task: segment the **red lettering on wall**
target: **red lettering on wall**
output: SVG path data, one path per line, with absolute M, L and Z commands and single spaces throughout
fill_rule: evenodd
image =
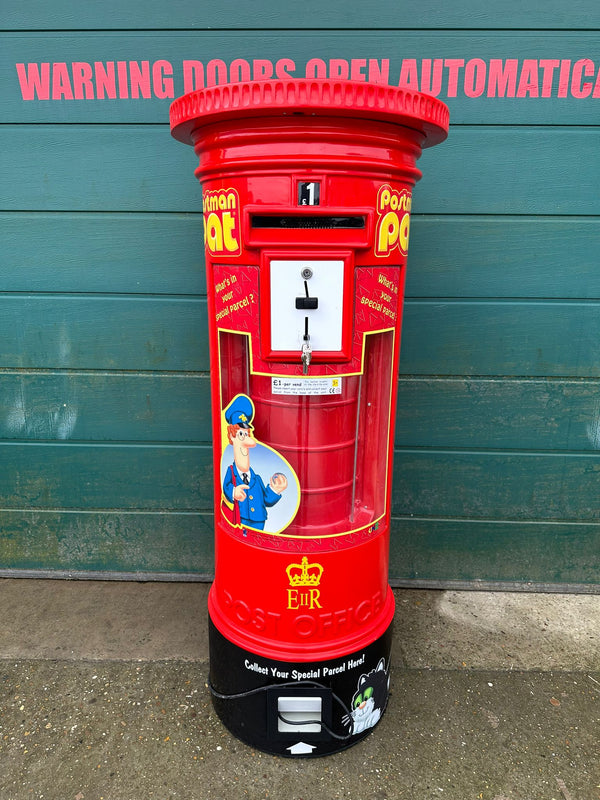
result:
M 26 65 L 23 63 L 17 63 L 16 68 L 21 90 L 22 98 L 27 101 L 34 100 L 37 94 L 37 99 L 46 100 L 50 99 L 50 62 L 45 62 L 40 64 L 30 63 Z
M 457 97 L 458 78 L 460 69 L 464 66 L 464 59 L 446 59 L 444 64 L 448 69 L 448 82 L 447 97 Z
M 537 64 L 537 60 L 525 59 L 522 66 L 516 97 L 523 97 L 527 96 L 534 97 L 539 97 L 539 86 Z
M 307 63 L 305 73 L 307 79 L 325 79 L 327 76 L 327 66 L 323 60 L 319 58 L 312 58 Z
M 432 59 L 423 59 L 422 63 L 421 86 L 421 91 L 431 94 L 437 97 L 440 93 L 442 88 L 443 64 L 443 59 L 434 59 L 432 68 Z
M 573 68 L 571 83 L 571 92 L 573 96 L 578 99 L 582 99 L 587 97 L 592 93 L 593 83 L 590 81 L 582 82 L 582 76 L 593 77 L 594 73 L 594 63 L 589 59 L 581 59 L 576 62 Z
M 344 59 L 331 59 L 329 63 L 329 68 L 330 78 L 334 79 L 347 80 L 349 76 L 349 63 Z
M 366 59 L 352 59 L 350 63 L 350 80 L 366 81 L 366 76 L 365 72 L 367 63 Z
M 223 60 L 218 59 L 214 59 L 210 61 L 209 60 L 206 71 L 206 83 L 207 87 L 224 84 L 228 83 L 228 73 L 227 66 Z
M 271 61 L 266 59 L 255 59 L 253 62 L 253 80 L 269 80 L 273 75 L 273 65 Z
M 183 60 L 176 76 L 172 63 L 166 60 L 70 62 L 15 63 L 22 100 L 138 100 L 174 98 L 183 89 L 184 94 L 214 86 L 247 81 L 296 78 L 365 81 L 382 85 L 390 84 L 390 59 L 345 58 L 310 58 L 299 74 L 296 62 L 289 57 L 276 60 L 235 58 L 228 62 L 219 58 L 208 61 Z M 580 100 L 600 97 L 600 67 L 590 57 L 577 60 L 550 58 L 541 59 L 491 58 L 476 57 L 467 60 L 458 58 L 405 58 L 399 62 L 398 85 L 436 96 L 476 98 L 572 98 Z
M 248 61 L 240 58 L 231 62 L 230 69 L 230 76 L 231 82 L 243 82 L 251 80 L 251 69 Z
M 103 62 L 95 62 L 94 66 L 95 72 L 97 97 L 104 100 L 105 94 L 110 99 L 115 99 L 117 95 L 115 72 L 115 62 L 108 62 L 105 66 Z
M 125 98 L 129 97 L 129 93 L 127 77 L 127 62 L 123 61 L 119 61 L 117 64 L 117 71 L 119 91 L 119 98 Z
M 284 59 L 279 59 L 276 64 L 276 77 L 282 79 L 286 79 L 292 77 L 296 69 L 296 66 L 294 61 L 285 57 Z
M 518 59 L 508 59 L 504 63 L 502 59 L 491 59 L 489 64 L 488 97 L 515 97 L 518 63 Z
M 150 66 L 148 61 L 143 61 L 140 66 L 137 62 L 133 62 L 130 67 L 131 81 L 131 97 L 135 99 L 140 97 L 147 98 L 151 97 Z
M 159 60 L 154 63 L 152 67 L 152 82 L 154 93 L 158 99 L 174 98 L 174 83 L 172 78 L 173 72 L 173 68 L 169 61 L 163 60 Z
M 541 59 L 539 63 L 540 68 L 542 71 L 542 97 L 550 97 L 551 95 L 555 69 L 560 65 L 560 61 L 556 59 Z
M 52 99 L 73 99 L 73 92 L 66 63 L 62 62 L 63 63 L 54 63 L 52 71 Z
M 485 92 L 487 66 L 483 59 L 477 58 L 468 61 L 465 68 L 465 78 L 464 89 L 466 97 L 479 97 Z
M 93 72 L 91 65 L 85 62 L 74 62 L 72 66 L 74 99 L 94 99 Z
M 416 59 L 403 59 L 400 72 L 399 85 L 404 86 L 417 91 L 419 90 L 418 73 Z
M 567 97 L 569 76 L 570 71 L 571 61 L 569 60 L 563 60 L 561 63 L 559 78 L 558 93 L 558 97 L 561 98 Z
M 202 62 L 193 60 L 184 60 L 183 65 L 184 94 L 186 94 L 196 90 L 204 88 L 204 66 Z
M 369 59 L 368 70 L 368 78 L 369 82 L 380 84 L 389 84 L 389 59 L 382 59 L 381 63 L 376 59 Z

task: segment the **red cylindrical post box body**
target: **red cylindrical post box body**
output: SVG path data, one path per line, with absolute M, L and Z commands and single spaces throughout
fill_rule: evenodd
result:
M 211 689 L 218 714 L 234 733 L 253 746 L 282 755 L 321 755 L 345 748 L 366 735 L 380 718 L 387 702 L 394 598 L 387 583 L 394 423 L 403 294 L 413 185 L 421 176 L 416 164 L 423 148 L 446 138 L 449 112 L 439 100 L 409 90 L 351 82 L 266 81 L 205 89 L 179 99 L 171 108 L 172 135 L 195 146 L 203 192 L 213 424 L 216 572 L 209 598 L 211 649 Z

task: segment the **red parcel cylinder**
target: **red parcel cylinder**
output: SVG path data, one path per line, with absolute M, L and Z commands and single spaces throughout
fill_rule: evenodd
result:
M 317 756 L 343 749 L 368 734 L 387 706 L 394 598 L 387 582 L 396 383 L 413 186 L 422 175 L 415 164 L 423 149 L 446 139 L 449 109 L 437 99 L 408 89 L 354 82 L 288 80 L 216 86 L 185 95 L 170 106 L 173 137 L 193 146 L 200 162 L 195 173 L 202 184 L 207 280 L 214 460 L 216 575 L 209 595 L 211 686 L 215 708 L 226 726 L 242 740 L 265 751 L 290 756 Z

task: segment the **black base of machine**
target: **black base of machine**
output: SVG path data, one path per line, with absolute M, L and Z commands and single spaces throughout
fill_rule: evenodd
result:
M 270 659 L 252 653 L 228 641 L 209 619 L 210 653 L 210 689 L 215 710 L 224 725 L 241 741 L 264 752 L 287 757 L 317 757 L 342 751 L 366 737 L 379 721 L 386 707 L 388 698 L 392 626 L 378 639 L 364 648 L 330 660 L 289 662 Z

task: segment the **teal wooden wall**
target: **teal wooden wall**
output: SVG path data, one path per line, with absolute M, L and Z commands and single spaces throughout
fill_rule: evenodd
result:
M 168 126 L 169 96 L 184 93 L 184 62 L 200 62 L 206 70 L 280 67 L 302 78 L 308 66 L 384 76 L 392 84 L 440 76 L 439 96 L 451 107 L 450 139 L 422 156 L 423 179 L 415 191 L 398 405 L 390 578 L 393 584 L 597 588 L 600 584 L 600 192 L 600 5 L 592 0 L 549 1 L 532 10 L 516 0 L 487 4 L 466 0 L 451 4 L 383 0 L 378 4 L 224 0 L 207 2 L 23 2 L 4 0 L 0 55 L 0 231 L 0 574 L 26 574 L 209 577 L 212 572 L 211 460 L 205 289 L 199 186 L 193 177 L 194 152 L 171 139 Z M 111 98 L 97 86 L 96 63 L 105 74 L 127 70 Z M 131 63 L 150 80 L 131 87 Z

